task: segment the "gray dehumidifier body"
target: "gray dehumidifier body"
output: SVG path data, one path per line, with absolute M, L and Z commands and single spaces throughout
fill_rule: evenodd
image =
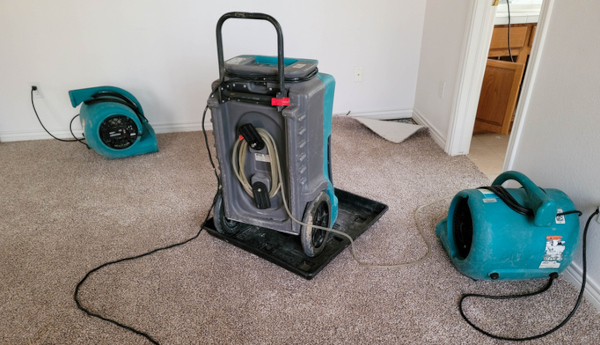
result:
M 324 172 L 324 160 L 330 161 L 330 157 L 324 157 L 330 150 L 324 150 L 329 144 L 329 140 L 325 141 L 324 128 L 325 116 L 331 118 L 331 114 L 325 115 L 323 110 L 326 85 L 320 78 L 316 77 L 305 82 L 290 84 L 288 95 L 290 99 L 290 105 L 281 111 L 272 106 L 231 101 L 220 104 L 217 98 L 212 98 L 207 102 L 211 110 L 216 147 L 223 188 L 223 197 L 225 212 L 228 219 L 297 235 L 300 231 L 300 226 L 289 218 L 283 206 L 280 192 L 271 201 L 272 208 L 259 209 L 240 184 L 233 170 L 232 163 L 233 144 L 239 139 L 238 127 L 248 123 L 266 130 L 272 135 L 277 147 L 290 210 L 296 219 L 302 219 L 307 204 L 316 199 L 321 192 L 328 190 L 331 183 Z M 244 173 L 257 179 L 269 180 L 270 163 L 264 160 L 271 159 L 264 148 L 259 151 L 251 150 L 247 155 Z M 254 88 L 253 82 L 235 82 L 235 89 Z M 218 81 L 212 86 L 217 87 Z
M 218 232 L 231 234 L 239 232 L 239 227 L 249 225 L 294 235 L 300 235 L 305 254 L 310 257 L 317 256 L 323 249 L 328 241 L 328 233 L 312 226 L 332 227 L 338 215 L 338 200 L 335 195 L 331 175 L 330 139 L 335 81 L 332 76 L 317 71 L 318 60 L 283 58 L 283 38 L 280 26 L 274 18 L 264 14 L 235 12 L 224 15 L 217 24 L 217 43 L 219 58 L 220 78 L 212 84 L 213 91 L 207 102 L 212 114 L 213 130 L 222 187 L 215 203 L 215 225 Z M 278 36 L 278 57 L 250 55 L 241 55 L 224 62 L 221 33 L 222 23 L 229 18 L 242 18 L 267 20 L 275 26 Z M 299 221 L 311 226 L 300 225 Z

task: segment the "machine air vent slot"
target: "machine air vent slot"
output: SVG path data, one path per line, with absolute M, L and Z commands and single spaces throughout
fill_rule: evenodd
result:
M 452 235 L 455 247 L 458 253 L 458 259 L 466 259 L 470 252 L 473 238 L 473 225 L 471 211 L 468 202 L 468 198 L 462 198 L 458 203 L 453 215 L 452 228 Z

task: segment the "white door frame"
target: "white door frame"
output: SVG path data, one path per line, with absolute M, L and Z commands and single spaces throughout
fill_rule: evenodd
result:
M 468 154 L 469 150 L 484 73 L 493 30 L 493 23 L 497 7 L 492 5 L 492 1 L 472 0 L 470 19 L 466 32 L 460 66 L 451 113 L 450 125 L 447 136 L 445 151 L 451 156 Z
M 451 118 L 445 150 L 451 156 L 468 154 L 470 146 L 486 63 L 493 30 L 496 7 L 491 5 L 491 1 L 473 0 L 470 23 L 466 34 L 462 60 L 452 109 Z M 520 97 L 516 110 L 515 119 L 506 154 L 503 170 L 510 170 L 514 161 L 514 154 L 519 142 L 526 113 L 528 109 L 536 75 L 538 70 L 541 52 L 545 41 L 552 10 L 555 0 L 545 0 L 542 5 L 531 54 L 529 58 L 527 69 L 522 85 Z

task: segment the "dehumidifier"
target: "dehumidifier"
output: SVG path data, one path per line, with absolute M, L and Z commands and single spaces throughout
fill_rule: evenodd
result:
M 306 224 L 329 227 L 334 224 L 338 211 L 338 201 L 332 184 L 330 138 L 335 80 L 332 76 L 317 71 L 318 61 L 309 59 L 284 58 L 282 30 L 278 22 L 272 17 L 265 14 L 236 12 L 223 15 L 217 23 L 217 41 L 220 79 L 213 83 L 214 94 L 208 101 L 211 112 L 222 187 L 222 192 L 215 203 L 214 222 L 217 231 L 223 234 L 235 234 L 245 224 L 266 228 L 292 235 L 299 235 L 304 253 L 311 258 L 317 256 L 327 244 L 329 232 L 298 224 L 290 216 Z M 221 31 L 223 23 L 230 18 L 260 19 L 269 21 L 276 29 L 278 42 L 277 57 L 242 55 L 224 61 Z
M 436 228 L 436 233 L 453 263 L 460 272 L 474 279 L 513 280 L 540 278 L 547 278 L 553 273 L 559 274 L 568 267 L 572 260 L 579 241 L 579 217 L 573 203 L 565 193 L 556 189 L 541 189 L 523 174 L 515 171 L 507 171 L 498 176 L 489 187 L 464 190 L 458 193 L 451 202 L 447 218 L 441 221 Z M 522 188 L 502 188 L 501 185 L 508 180 L 515 180 L 521 184 Z
M 141 104 L 132 94 L 120 88 L 109 86 L 103 86 L 69 91 L 72 106 L 76 107 L 83 102 L 80 111 L 80 119 L 87 145 L 98 153 L 108 158 L 121 158 L 148 153 L 157 152 L 158 146 L 155 133 L 145 117 Z

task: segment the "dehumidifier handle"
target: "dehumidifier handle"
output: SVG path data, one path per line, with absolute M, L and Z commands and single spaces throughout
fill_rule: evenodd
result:
M 225 74 L 225 67 L 223 51 L 222 36 L 222 26 L 226 19 L 232 18 L 265 20 L 270 22 L 275 27 L 277 34 L 278 71 L 279 82 L 282 95 L 282 97 L 287 97 L 287 92 L 284 85 L 284 61 L 283 38 L 282 30 L 280 25 L 275 18 L 269 15 L 261 13 L 235 12 L 230 12 L 223 15 L 219 20 L 216 28 L 217 44 L 219 68 L 219 76 L 222 81 Z
M 550 226 L 555 220 L 557 212 L 556 204 L 544 191 L 531 181 L 528 177 L 521 173 L 516 171 L 506 171 L 498 176 L 493 182 L 492 185 L 501 185 L 508 180 L 514 180 L 520 183 L 523 187 L 528 197 L 525 202 L 525 206 L 533 210 L 534 214 L 534 225 L 542 227 Z

